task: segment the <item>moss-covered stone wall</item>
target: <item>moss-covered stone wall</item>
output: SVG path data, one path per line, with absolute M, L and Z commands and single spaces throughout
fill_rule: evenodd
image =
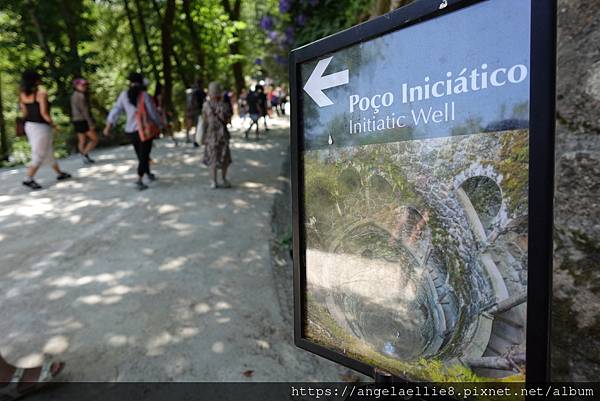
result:
M 600 375 L 600 52 L 597 47 L 600 42 L 600 8 L 595 0 L 558 0 L 558 47 L 556 164 L 555 175 L 555 234 L 552 349 L 552 375 L 554 380 L 581 380 L 596 381 Z

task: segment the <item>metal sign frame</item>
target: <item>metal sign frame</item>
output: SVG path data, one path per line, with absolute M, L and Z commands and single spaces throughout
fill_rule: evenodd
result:
M 526 383 L 541 383 L 549 381 L 550 351 L 549 347 L 550 319 L 550 307 L 552 283 L 552 248 L 555 108 L 556 50 L 556 0 L 531 0 L 531 7 L 529 154 L 528 261 L 526 359 Z M 303 117 L 300 99 L 302 82 L 300 64 L 336 51 L 464 8 L 485 1 L 503 1 L 499 0 L 419 0 L 386 15 L 293 50 L 289 57 L 291 109 L 291 173 L 292 195 L 294 292 L 294 339 L 296 346 L 375 378 L 376 368 L 309 341 L 303 335 L 303 317 L 305 301 L 306 275 L 304 225 L 303 182 L 304 172 L 300 157 L 303 151 Z

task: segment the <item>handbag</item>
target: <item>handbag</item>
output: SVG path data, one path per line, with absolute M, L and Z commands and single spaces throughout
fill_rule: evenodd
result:
M 16 124 L 15 130 L 16 134 L 17 137 L 21 137 L 26 135 L 25 132 L 25 119 L 21 117 L 17 117 L 15 122 Z
M 197 143 L 204 144 L 205 138 L 203 127 L 203 120 L 202 115 L 200 115 L 197 120 L 196 129 L 195 140 Z
M 148 115 L 145 104 L 144 91 L 138 96 L 138 101 L 136 115 L 136 120 L 138 128 L 138 133 L 141 141 L 144 142 L 151 140 L 159 136 L 160 132 L 160 128 L 153 122 L 151 120 Z
M 210 108 L 212 113 L 222 125 L 224 130 L 225 138 L 228 142 L 230 139 L 230 133 L 227 126 L 227 122 L 222 119 L 212 105 L 209 102 L 209 106 Z

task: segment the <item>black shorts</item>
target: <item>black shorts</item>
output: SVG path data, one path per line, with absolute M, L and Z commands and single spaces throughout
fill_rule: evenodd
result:
M 84 120 L 85 121 L 73 121 L 73 125 L 76 133 L 79 134 L 83 134 L 87 133 L 90 129 L 88 122 Z

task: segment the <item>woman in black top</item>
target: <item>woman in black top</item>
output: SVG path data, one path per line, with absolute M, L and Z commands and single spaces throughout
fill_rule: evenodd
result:
M 20 109 L 25 121 L 25 130 L 31 149 L 31 162 L 28 168 L 23 185 L 35 190 L 43 188 L 34 180 L 34 176 L 42 165 L 47 164 L 51 165 L 57 175 L 57 180 L 63 180 L 71 177 L 71 175 L 62 171 L 53 156 L 53 131 L 56 127 L 50 115 L 49 109 L 48 94 L 44 89 L 39 87 L 41 84 L 41 76 L 34 71 L 28 70 L 22 74 L 21 90 L 19 97 L 19 103 Z

